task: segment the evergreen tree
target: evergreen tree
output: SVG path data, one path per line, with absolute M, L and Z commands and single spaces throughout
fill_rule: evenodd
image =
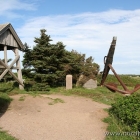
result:
M 99 65 L 98 64 L 93 62 L 94 61 L 92 57 L 91 56 L 89 57 L 85 60 L 85 63 L 83 67 L 83 74 L 86 76 L 90 77 L 92 79 L 96 79 L 96 77 L 99 71 Z
M 32 51 L 26 42 L 24 45 L 25 49 L 21 51 L 25 52 L 24 53 L 23 60 L 22 62 L 23 66 L 22 73 L 25 79 L 27 80 L 28 78 L 33 79 L 34 75 L 35 74 L 31 73 L 32 69 L 31 70 L 32 66 L 32 62 L 31 64 L 32 60 L 32 56 L 31 58 Z
M 85 58 L 85 54 L 81 54 L 74 50 L 73 50 L 70 52 L 67 51 L 67 55 L 68 63 L 65 64 L 64 69 L 64 70 L 66 74 L 71 74 L 73 77 L 73 83 L 75 84 L 82 71 L 83 66 L 84 64 Z
M 38 82 L 45 82 L 49 83 L 50 86 L 55 86 L 58 82 L 58 80 L 61 80 L 61 77 L 64 77 L 63 68 L 63 64 L 65 61 L 64 57 L 65 55 L 65 47 L 62 42 L 59 42 L 55 44 L 50 44 L 50 41 L 52 41 L 49 36 L 45 34 L 46 30 L 41 30 L 41 37 L 39 38 L 35 38 L 35 41 L 36 45 L 33 49 L 32 53 L 32 57 L 35 59 L 32 62 L 32 66 L 34 67 L 36 75 L 35 76 L 35 80 Z
M 90 79 L 92 79 L 96 80 L 97 75 L 99 71 L 99 65 L 96 63 L 94 63 L 94 59 L 91 57 L 93 56 L 91 56 L 87 58 L 86 59 L 86 55 L 84 54 L 79 54 L 78 52 L 74 51 L 72 51 L 72 54 L 75 55 L 74 60 L 75 63 L 73 65 L 74 70 L 73 71 L 73 83 L 77 85 L 81 86 L 87 81 Z M 79 83 L 79 78 L 81 79 L 79 84 L 78 81 Z M 80 78 L 81 75 L 84 78 Z
M 62 42 L 59 42 L 55 44 L 51 44 L 50 41 L 52 41 L 49 36 L 45 34 L 46 30 L 42 28 L 41 33 L 41 37 L 39 38 L 35 38 L 34 42 L 36 43 L 36 46 L 33 47 L 33 50 L 29 50 L 28 47 L 24 56 L 23 64 L 24 68 L 24 75 L 26 71 L 27 72 L 30 72 L 27 74 L 26 72 L 26 76 L 32 75 L 30 78 L 33 76 L 33 81 L 35 81 L 34 86 L 35 84 L 37 88 L 39 86 L 41 91 L 41 88 L 45 88 L 49 86 L 55 86 L 60 83 L 58 82 L 64 81 L 65 74 L 64 69 L 64 63 L 67 63 L 67 59 L 65 59 L 66 54 L 65 47 Z M 26 68 L 29 68 L 30 66 L 30 71 Z
M 21 51 L 23 51 L 24 52 L 23 61 L 22 61 L 24 69 L 30 68 L 31 66 L 31 62 L 30 64 L 31 60 L 30 62 L 31 58 L 30 55 L 31 57 L 31 50 L 27 43 L 24 44 L 25 49 Z
M 32 90 L 47 90 L 47 87 L 51 86 L 59 86 L 60 84 L 65 82 L 66 75 L 68 74 L 72 74 L 73 76 L 73 83 L 77 83 L 76 82 L 78 78 L 81 73 L 85 73 L 87 76 L 88 72 L 90 76 L 94 74 L 94 78 L 95 77 L 98 70 L 98 64 L 96 68 L 94 63 L 93 62 L 92 56 L 87 59 L 85 59 L 85 54 L 81 54 L 76 51 L 72 50 L 71 52 L 65 50 L 65 46 L 62 42 L 58 42 L 54 44 L 49 43 L 52 41 L 49 35 L 46 34 L 46 30 L 42 28 L 41 33 L 39 38 L 35 38 L 34 42 L 36 43 L 36 44 L 31 51 L 31 48 L 30 50 L 27 44 L 25 42 L 25 47 L 26 49 L 24 50 L 25 54 L 24 53 L 23 68 L 24 66 L 23 73 L 24 77 L 29 80 L 32 86 Z
M 96 80 L 98 72 L 99 72 L 99 65 L 93 61 L 93 60 L 92 56 L 89 57 L 84 60 L 84 63 L 82 67 L 81 68 L 81 74 L 79 78 L 76 83 L 77 86 L 83 86 L 84 82 L 85 83 L 90 79 Z
M 73 50 L 70 52 L 66 52 L 68 53 L 68 57 L 67 55 L 69 61 L 65 66 L 65 70 L 66 72 L 64 73 L 68 74 L 72 74 L 73 78 L 73 82 L 75 85 L 80 75 L 84 75 L 84 79 L 82 83 L 83 83 L 90 79 L 94 79 L 95 80 L 99 71 L 99 65 L 96 63 L 94 63 L 94 59 L 90 56 L 89 58 L 84 58 L 87 56 L 84 54 L 78 53 L 77 51 Z

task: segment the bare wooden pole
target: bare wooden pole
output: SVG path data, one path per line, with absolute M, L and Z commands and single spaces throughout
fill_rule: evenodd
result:
M 7 46 L 5 44 L 4 49 L 4 59 L 6 66 L 7 64 Z
M 4 61 L 7 66 L 8 61 L 7 63 L 7 46 L 5 44 L 4 49 Z M 5 82 L 5 79 L 4 80 Z
M 16 62 L 16 67 L 18 67 L 17 71 L 18 77 L 19 80 L 22 81 L 22 86 L 20 83 L 19 87 L 20 89 L 24 89 L 23 82 L 21 69 L 20 64 L 20 57 Z M 15 51 L 15 56 L 19 56 L 19 53 L 18 48 L 15 48 L 14 53 Z

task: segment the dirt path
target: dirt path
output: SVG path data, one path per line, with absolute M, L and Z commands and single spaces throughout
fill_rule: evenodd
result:
M 77 96 L 50 95 L 41 95 L 41 97 L 35 97 L 28 95 L 15 95 L 11 97 L 14 99 L 11 103 L 8 110 L 6 112 L 0 119 L 0 125 L 4 130 L 8 130 L 9 133 L 14 136 L 20 140 L 103 140 L 105 137 L 105 133 L 107 125 L 101 120 L 107 116 L 107 112 L 103 111 L 104 108 L 108 108 L 109 106 L 92 101 L 91 99 Z

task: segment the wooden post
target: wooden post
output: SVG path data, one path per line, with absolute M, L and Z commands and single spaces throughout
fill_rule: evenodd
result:
M 7 46 L 5 44 L 4 49 L 4 59 L 6 66 L 7 64 Z
M 20 58 L 19 58 L 16 63 L 16 67 L 18 67 L 17 72 L 18 78 L 21 82 L 22 81 L 23 84 L 22 74 L 20 64 Z M 15 56 L 19 56 L 18 48 L 16 48 L 14 49 L 15 55 Z M 25 89 L 24 88 L 23 86 L 19 84 L 19 88 L 21 89 Z
M 7 66 L 7 46 L 5 44 L 4 49 L 4 61 Z M 6 79 L 4 78 L 5 83 L 6 81 Z

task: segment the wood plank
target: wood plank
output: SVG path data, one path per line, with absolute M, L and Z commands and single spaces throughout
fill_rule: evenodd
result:
M 11 42 L 10 40 L 11 46 L 13 46 L 13 43 L 14 39 L 12 35 L 10 37 Z
M 20 69 L 17 67 L 13 66 L 9 69 Z M 5 69 L 5 67 L 1 65 L 0 64 L 0 69 Z
M 7 46 L 5 44 L 4 49 L 4 59 L 6 66 L 7 64 Z
M 7 69 L 5 70 L 9 70 L 8 71 L 13 78 L 21 85 L 24 86 L 22 82 L 23 81 L 21 81 L 14 75 L 9 67 L 1 60 L 0 59 L 0 63 Z
M 22 75 L 20 64 L 20 59 L 18 59 L 16 63 L 16 66 L 20 68 L 18 69 L 17 70 L 18 78 L 21 82 L 22 80 L 23 82 Z M 16 48 L 15 51 L 15 55 L 18 56 L 19 54 L 18 48 Z M 19 87 L 20 89 L 24 89 L 24 86 L 23 88 L 20 84 Z
M 1 59 L 0 62 L 1 64 L 7 69 L 5 71 L 4 69 L 4 71 L 0 76 L 0 80 L 5 76 L 8 71 L 16 62 L 19 58 L 21 56 L 17 56 L 13 61 L 8 68 L 8 70 L 7 67 L 6 68 L 5 66 L 6 65 L 6 66 L 8 66 L 2 61 Z M 5 64 L 4 66 L 3 63 L 4 64 Z
M 7 31 L 8 34 L 7 39 L 7 45 L 10 45 L 11 43 L 11 35 L 10 31 Z

